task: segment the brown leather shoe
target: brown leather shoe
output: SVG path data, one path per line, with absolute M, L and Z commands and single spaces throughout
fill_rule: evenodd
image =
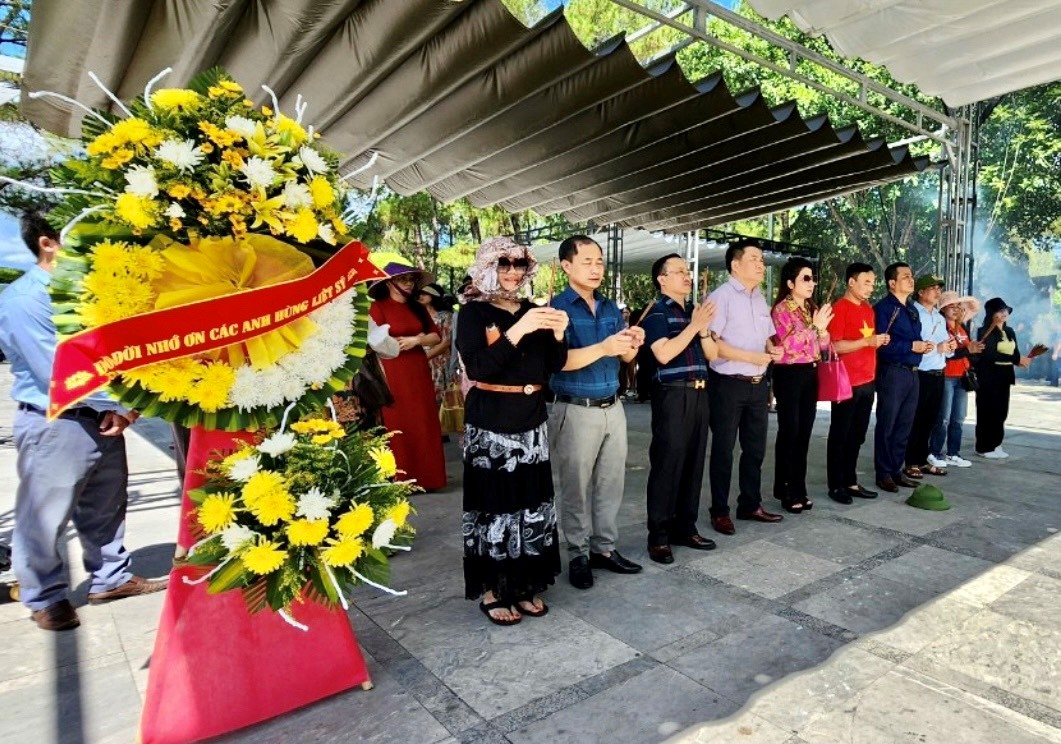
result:
M 715 531 L 725 535 L 733 535 L 737 532 L 731 518 L 727 516 L 722 517 L 712 517 L 711 522 L 712 526 Z
M 920 483 L 916 480 L 909 478 L 904 474 L 901 474 L 898 478 L 894 479 L 897 485 L 909 488 L 916 488 Z
M 695 534 L 679 539 L 672 539 L 672 544 L 688 547 L 697 550 L 714 550 L 717 544 L 712 540 L 706 538 L 699 534 Z
M 784 520 L 784 516 L 777 514 L 766 512 L 761 506 L 754 511 L 746 514 L 737 514 L 737 520 L 748 520 L 769 523 L 776 523 Z
M 648 552 L 650 559 L 657 563 L 666 564 L 670 564 L 674 562 L 673 552 L 669 545 L 661 545 L 657 546 L 648 546 Z
M 31 613 L 31 618 L 42 630 L 56 631 L 69 630 L 81 625 L 75 610 L 68 600 L 62 600 L 45 608 Z
M 876 480 L 877 487 L 886 492 L 895 493 L 899 490 L 897 485 L 891 477 Z
M 166 589 L 169 579 L 150 580 L 134 575 L 129 581 L 113 589 L 107 591 L 88 594 L 88 603 L 93 604 L 98 604 L 123 598 L 154 593 Z

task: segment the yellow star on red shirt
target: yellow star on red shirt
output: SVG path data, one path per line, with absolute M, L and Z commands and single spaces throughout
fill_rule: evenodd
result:
M 860 330 L 863 338 L 868 338 L 874 334 L 875 329 L 867 324 L 864 319 L 862 328 Z

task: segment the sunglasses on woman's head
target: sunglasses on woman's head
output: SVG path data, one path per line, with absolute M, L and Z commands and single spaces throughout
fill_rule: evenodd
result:
M 529 261 L 525 258 L 511 259 L 507 257 L 502 257 L 498 259 L 497 266 L 499 270 L 503 271 L 511 269 L 521 270 L 525 270 L 529 269 Z

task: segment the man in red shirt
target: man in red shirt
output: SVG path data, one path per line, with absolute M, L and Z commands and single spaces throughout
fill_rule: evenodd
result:
M 874 310 L 868 300 L 874 290 L 875 276 L 871 265 L 855 262 L 846 267 L 846 292 L 833 306 L 834 316 L 828 328 L 834 347 L 846 367 L 854 393 L 851 399 L 831 405 L 831 422 L 828 436 L 827 461 L 829 497 L 842 504 L 852 504 L 854 497 L 875 498 L 877 493 L 864 488 L 858 482 L 856 471 L 860 449 L 865 440 L 875 396 L 876 349 L 890 342 L 888 334 L 876 334 Z

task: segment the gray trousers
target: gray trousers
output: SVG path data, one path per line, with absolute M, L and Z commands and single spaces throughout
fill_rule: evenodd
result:
M 569 557 L 588 556 L 588 552 L 607 553 L 614 549 L 618 535 L 617 518 L 624 492 L 627 449 L 627 424 L 622 402 L 618 402 L 607 408 L 594 408 L 559 402 L 553 404 L 549 420 L 550 458 L 559 481 L 560 525 L 568 543 Z
M 128 473 L 124 437 L 102 437 L 95 421 L 85 418 L 74 419 L 60 418 L 49 424 L 41 412 L 18 410 L 15 415 L 13 431 L 18 454 L 17 467 L 20 480 L 17 490 L 13 539 L 13 567 L 20 586 L 20 600 L 32 610 L 43 609 L 68 597 L 68 578 L 59 544 L 72 518 L 82 544 L 84 568 L 91 574 L 89 592 L 104 592 L 126 583 L 133 576 L 129 570 L 130 557 L 123 544 L 124 537 Z

